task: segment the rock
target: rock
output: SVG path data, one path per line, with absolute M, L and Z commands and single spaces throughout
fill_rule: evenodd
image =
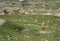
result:
M 60 17 L 60 13 L 56 13 L 55 16 Z
M 23 29 L 20 31 L 22 35 L 23 34 L 28 34 L 29 30 L 30 29 L 25 29 L 27 28 Z
M 6 14 L 10 14 L 8 15 L 14 14 L 13 8 L 9 7 L 6 7 L 1 10 Z
M 25 14 L 29 14 L 29 12 L 25 12 Z
M 52 32 L 50 31 L 42 31 L 42 30 L 38 32 L 41 34 L 52 34 Z
M 1 19 L 0 20 L 0 25 L 3 25 L 6 21 L 7 20 Z
M 51 21 L 46 21 L 49 23 Z
M 47 13 L 44 15 L 53 15 L 51 13 Z

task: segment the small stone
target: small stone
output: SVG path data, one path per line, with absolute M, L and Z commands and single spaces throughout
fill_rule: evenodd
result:
M 44 15 L 53 15 L 51 13 L 47 13 Z
M 19 31 L 17 28 L 16 31 Z
M 46 21 L 49 23 L 51 21 Z
M 57 13 L 59 11 L 57 8 Z
M 50 31 L 39 31 L 39 33 L 44 34 L 52 34 L 52 32 Z
M 0 25 L 3 25 L 6 21 L 4 19 L 0 19 Z
M 25 29 L 27 28 L 23 29 L 20 31 L 22 34 L 28 34 L 29 30 L 30 29 Z
M 29 14 L 29 12 L 25 12 L 25 14 Z

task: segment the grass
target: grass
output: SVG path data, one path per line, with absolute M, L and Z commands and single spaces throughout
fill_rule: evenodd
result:
M 12 15 L 13 16 L 9 15 L 7 16 L 6 14 L 5 16 L 0 16 L 0 18 L 7 20 L 6 23 L 4 25 L 0 26 L 0 41 L 41 41 L 42 40 L 42 41 L 45 41 L 48 40 L 48 41 L 53 41 L 54 40 L 54 41 L 60 41 L 60 32 L 59 32 L 60 30 L 59 29 L 60 29 L 60 25 L 59 24 L 60 24 L 60 21 L 59 20 L 60 20 L 60 18 L 55 16 L 43 16 L 43 15 L 25 15 L 23 14 L 23 15 L 18 15 L 18 16 L 17 15 Z M 47 31 L 55 31 L 54 33 L 51 34 L 39 34 L 39 32 L 41 30 L 41 21 L 42 21 L 42 17 L 44 17 L 45 25 L 46 27 L 45 30 L 47 30 Z M 23 26 L 22 27 L 28 28 L 31 31 L 28 32 L 29 33 L 24 35 L 16 31 L 15 29 L 12 28 Z M 10 35 L 11 37 L 10 40 L 8 38 L 7 36 Z M 47 21 L 50 21 L 50 22 L 47 22 Z M 37 20 L 36 22 L 35 20 Z M 12 32 L 12 31 L 14 31 Z M 15 21 L 16 20 L 16 21 Z M 16 37 L 17 37 L 17 38 Z M 16 38 L 16 39 L 15 39 Z
M 37 10 L 37 14 L 35 15 L 29 14 L 23 14 L 17 15 L 20 13 L 15 11 L 16 12 L 15 15 L 5 15 L 1 16 L 0 14 L 0 18 L 2 19 L 5 19 L 6 21 L 6 23 L 1 26 L 0 27 L 0 41 L 48 41 L 46 40 L 51 41 L 60 41 L 60 17 L 53 16 L 39 15 L 38 14 L 40 14 L 40 11 Z M 54 32 L 51 34 L 42 34 L 38 32 L 42 29 L 41 28 L 42 19 L 44 17 L 45 26 L 45 30 L 48 31 Z M 13 28 L 22 28 L 20 27 L 24 28 L 28 28 L 30 31 L 29 30 L 28 34 L 21 34 L 20 32 L 16 31 L 17 30 Z M 46 10 L 53 9 L 55 10 L 59 8 L 60 6 L 59 4 L 60 4 L 60 3 L 53 3 L 57 6 L 55 7 L 56 6 L 52 6 L 52 7 L 47 5 L 45 8 Z M 44 8 L 42 5 L 42 4 L 39 6 L 37 6 L 33 9 L 37 8 L 35 9 L 40 9 Z M 51 4 L 52 4 L 52 2 L 48 3 Z M 28 9 L 28 8 L 27 7 L 27 9 Z M 42 10 L 42 12 L 43 12 L 43 11 Z

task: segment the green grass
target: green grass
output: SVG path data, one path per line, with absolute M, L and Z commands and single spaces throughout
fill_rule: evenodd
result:
M 22 14 L 24 15 L 11 15 L 13 16 L 10 15 L 0 16 L 0 18 L 7 20 L 5 24 L 1 26 L 0 27 L 0 34 L 1 38 L 0 36 L 0 41 L 31 41 L 31 40 L 34 41 L 42 41 L 40 40 L 46 41 L 44 40 L 53 41 L 60 41 L 60 20 L 59 22 L 60 18 L 55 16 L 50 16 L 36 15 L 28 15 Z M 41 22 L 43 17 L 44 17 L 45 25 L 46 26 L 45 30 L 50 31 L 56 31 L 54 33 L 50 34 L 39 34 L 39 32 L 41 29 Z M 20 27 L 21 27 L 21 26 L 29 29 L 31 31 L 27 32 L 29 33 L 24 35 L 18 32 L 14 29 L 12 28 Z M 10 40 L 8 40 L 8 37 L 6 36 L 10 35 L 11 36 Z M 15 39 L 17 36 L 17 40 Z M 18 21 L 13 21 L 16 20 Z M 51 22 L 46 22 L 49 21 Z M 22 21 L 19 21 L 20 20 Z M 25 22 L 25 20 L 26 20 L 26 21 Z M 38 21 L 35 21 L 36 20 Z M 32 25 L 29 25 L 30 24 Z M 57 25 L 56 26 L 56 24 L 57 24 Z M 28 37 L 30 38 L 27 38 Z
M 0 41 L 46 41 L 47 39 L 48 41 L 60 41 L 60 17 L 56 17 L 56 16 L 37 15 L 41 13 L 39 10 L 37 10 L 37 12 L 36 12 L 37 14 L 36 15 L 27 14 L 27 15 L 26 14 L 20 14 L 20 15 L 18 15 L 19 14 L 19 12 L 15 11 L 15 15 L 4 15 L 2 16 L 0 15 L 0 17 L 1 19 L 5 19 L 6 20 L 6 23 L 4 25 L 0 26 Z M 49 10 L 49 9 L 53 9 L 56 10 L 57 9 L 60 8 L 60 3 L 54 3 L 56 5 L 56 7 L 55 6 L 52 6 L 53 7 L 49 6 L 48 5 L 45 7 L 42 6 L 42 4 L 41 5 L 37 6 L 32 9 L 35 9 L 36 8 L 36 9 L 42 9 L 42 8 L 45 8 L 45 9 Z M 42 23 L 42 18 L 44 17 L 44 22 L 45 22 L 45 29 L 46 31 L 52 31 L 53 32 L 52 34 L 42 34 L 41 33 L 39 34 L 39 31 L 41 30 L 41 23 Z M 22 27 L 22 28 L 27 28 L 31 31 L 28 32 L 28 34 L 22 34 L 20 32 L 16 31 L 16 29 L 13 28 L 21 28 Z M 52 2 L 50 2 L 49 4 L 52 4 Z M 24 8 L 24 9 L 28 9 L 28 8 Z M 42 13 L 46 13 L 42 11 Z M 36 21 L 36 20 L 38 20 Z M 48 21 L 50 21 L 48 22 Z M 53 32 L 54 31 L 54 32 Z M 10 37 L 10 38 L 9 38 Z

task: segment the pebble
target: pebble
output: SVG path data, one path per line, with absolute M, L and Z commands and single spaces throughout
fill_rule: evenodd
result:
M 49 23 L 51 21 L 46 21 Z
M 57 13 L 54 15 L 60 17 L 60 13 Z
M 57 13 L 59 10 L 60 9 L 57 9 Z

